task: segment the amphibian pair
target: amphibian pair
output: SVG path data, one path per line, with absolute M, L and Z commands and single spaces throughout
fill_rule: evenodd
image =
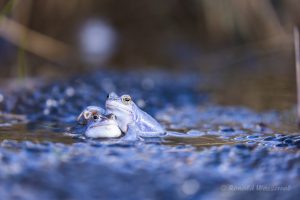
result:
M 79 115 L 77 119 L 79 123 L 87 124 L 87 128 L 85 134 L 87 137 L 96 138 L 114 138 L 121 137 L 123 132 L 125 139 L 134 140 L 143 137 L 156 137 L 161 136 L 166 134 L 166 132 L 162 126 L 152 117 L 150 115 L 143 111 L 134 103 L 129 95 L 125 95 L 119 96 L 114 93 L 110 93 L 108 96 L 105 104 L 106 110 L 96 106 L 89 106 Z

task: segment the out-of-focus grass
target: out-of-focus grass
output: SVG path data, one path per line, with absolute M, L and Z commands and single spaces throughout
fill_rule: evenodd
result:
M 11 69 L 17 77 L 34 76 L 64 76 L 74 73 L 78 73 L 91 69 L 90 64 L 83 59 L 78 42 L 78 36 L 84 24 L 90 19 L 102 20 L 112 27 L 118 37 L 118 46 L 111 59 L 101 65 L 114 66 L 119 69 L 129 67 L 136 69 L 158 67 L 165 69 L 175 69 L 212 74 L 212 83 L 208 86 L 219 83 L 222 78 L 225 85 L 218 93 L 224 97 L 224 103 L 234 103 L 238 104 L 245 101 L 254 103 L 256 108 L 275 107 L 279 102 L 289 102 L 281 106 L 285 108 L 295 101 L 294 59 L 292 37 L 292 29 L 295 24 L 300 26 L 300 5 L 299 0 L 170 0 L 163 1 L 135 0 L 122 1 L 118 0 L 75 0 L 71 1 L 53 0 L 0 0 L 0 14 L 6 23 L 0 24 L 0 53 L 7 50 L 8 43 L 15 48 L 11 59 L 15 62 L 11 66 L 7 66 L 0 54 L 0 77 L 4 77 L 9 73 L 2 73 Z
M 1 21 L 1 17 L 5 15 L 10 14 L 12 9 L 14 6 L 17 0 L 8 0 L 7 2 L 0 11 L 0 19 Z
M 22 46 L 26 43 L 26 39 L 24 36 L 22 40 L 23 45 L 20 45 L 18 48 L 18 52 L 16 57 L 18 62 L 17 61 L 17 66 L 18 76 L 19 80 L 24 79 L 26 76 L 26 53 L 23 48 Z M 4 16 L 11 14 L 12 10 L 17 2 L 17 0 L 9 0 L 5 5 L 1 11 L 0 12 L 0 21 L 2 20 Z
M 156 1 L 141 0 L 137 1 L 101 0 L 76 0 L 72 1 L 50 0 L 24 0 L 18 1 L 12 0 L 8 1 L 0 0 L 0 5 L 4 5 L 2 14 L 32 30 L 45 36 L 60 41 L 73 47 L 75 51 L 80 51 L 78 45 L 78 33 L 84 22 L 89 18 L 103 19 L 110 23 L 117 33 L 120 39 L 120 45 L 114 56 L 105 64 L 119 66 L 167 66 L 171 67 L 186 66 L 191 66 L 197 69 L 210 69 L 214 64 L 214 60 L 218 60 L 225 65 L 230 65 L 244 57 L 248 57 L 249 52 L 258 52 L 262 57 L 274 48 L 292 49 L 290 33 L 294 24 L 300 24 L 300 5 L 297 0 L 288 0 L 284 1 L 276 0 L 216 0 Z M 28 54 L 28 63 L 29 71 L 40 73 L 38 69 L 50 61 L 38 55 L 33 56 Z M 72 58 L 68 58 L 63 66 L 68 66 L 66 71 L 70 72 L 69 66 L 77 65 L 84 69 L 89 69 L 88 65 L 76 55 Z M 240 54 L 229 60 L 224 58 L 222 51 L 226 53 L 230 51 L 235 55 L 237 50 Z M 41 49 L 53 48 L 50 45 L 43 45 Z M 53 70 L 61 71 L 61 68 L 56 68 L 54 64 Z M 71 71 L 78 71 L 78 67 L 73 67 Z M 34 42 L 32 38 L 27 44 Z M 20 57 L 17 52 L 16 57 Z
M 23 36 L 22 41 L 23 44 L 18 48 L 17 64 L 18 72 L 18 78 L 21 80 L 25 78 L 26 78 L 27 74 L 26 68 L 27 70 L 26 63 L 26 53 L 23 47 L 25 44 L 26 46 L 27 39 L 26 41 L 26 36 Z

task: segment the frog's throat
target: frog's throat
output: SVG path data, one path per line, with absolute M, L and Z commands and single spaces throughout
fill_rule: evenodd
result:
M 114 125 L 118 126 L 116 124 L 112 123 L 106 123 L 102 124 L 99 124 L 90 126 L 89 128 L 103 127 L 106 126 Z
M 112 103 L 106 103 L 106 107 L 109 109 L 115 109 L 125 111 L 131 114 L 134 112 L 126 107 L 118 106 Z

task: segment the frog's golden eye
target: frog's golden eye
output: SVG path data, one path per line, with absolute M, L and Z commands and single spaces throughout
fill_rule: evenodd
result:
M 122 98 L 122 102 L 127 105 L 131 102 L 131 97 L 128 95 L 123 95 Z

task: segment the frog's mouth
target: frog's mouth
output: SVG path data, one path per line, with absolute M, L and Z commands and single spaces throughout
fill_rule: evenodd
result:
M 111 123 L 107 122 L 109 123 L 105 123 L 93 125 L 88 128 L 93 128 L 102 127 L 114 125 L 115 124 Z

